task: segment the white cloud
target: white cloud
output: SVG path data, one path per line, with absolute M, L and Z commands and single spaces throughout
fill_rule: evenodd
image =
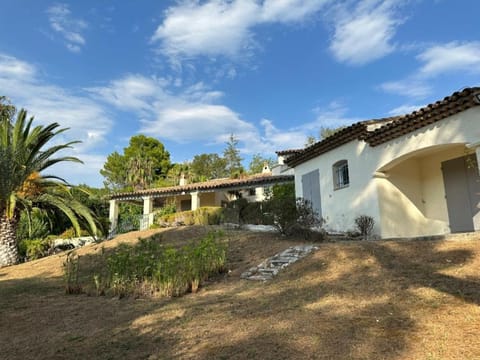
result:
M 137 74 L 128 74 L 124 78 L 112 81 L 109 86 L 89 88 L 89 91 L 100 96 L 106 101 L 120 109 L 125 110 L 148 111 L 152 111 L 153 109 L 151 103 L 153 99 L 167 96 L 164 92 L 162 84 L 163 80 L 145 77 Z
M 224 105 L 214 103 L 223 96 L 222 92 L 211 90 L 202 83 L 195 84 L 176 94 L 171 93 L 171 88 L 175 88 L 175 80 L 171 83 L 163 79 L 150 78 L 138 75 L 129 75 L 111 82 L 107 86 L 88 89 L 104 100 L 118 108 L 131 111 L 137 114 L 141 121 L 141 127 L 139 131 L 148 135 L 181 143 L 197 141 L 204 143 L 221 143 L 231 132 L 240 137 L 247 133 L 254 131 L 254 126 L 248 122 L 241 119 L 240 115 Z
M 419 71 L 422 76 L 435 76 L 446 72 L 461 71 L 473 72 L 477 73 L 480 72 L 480 42 L 466 42 L 462 43 L 458 42 L 449 42 L 451 43 L 442 44 L 433 46 L 425 50 L 417 56 L 422 65 Z
M 0 54 L 0 74 L 5 77 L 28 78 L 32 77 L 36 71 L 35 67 L 29 64 L 28 63 L 7 55 Z
M 336 128 L 342 126 L 346 126 L 362 120 L 363 119 L 357 118 L 352 118 L 347 116 L 348 109 L 342 102 L 338 101 L 333 101 L 326 106 L 313 109 L 313 111 L 316 116 L 315 121 L 302 125 L 301 129 L 302 128 L 309 131 L 313 131 L 318 134 L 322 128 L 326 127 L 329 128 Z
M 79 19 L 73 18 L 70 10 L 68 4 L 57 4 L 48 8 L 46 12 L 47 12 L 51 28 L 58 33 L 64 38 L 66 48 L 72 52 L 78 53 L 86 43 L 86 41 L 82 33 L 88 26 L 86 22 Z
M 389 115 L 393 116 L 410 114 L 411 113 L 425 106 L 426 105 L 415 105 L 406 104 L 399 106 L 389 111 Z
M 285 23 L 290 22 L 300 21 L 320 10 L 329 0 L 265 0 L 261 9 L 260 21 Z
M 165 108 L 161 105 L 155 119 L 148 121 L 144 121 L 143 128 L 139 131 L 149 134 L 181 142 L 189 142 L 198 141 L 204 143 L 217 144 L 222 143 L 229 134 L 234 133 L 239 139 L 243 140 L 246 136 L 255 130 L 253 125 L 241 119 L 239 115 L 226 106 L 209 104 L 181 102 Z
M 84 143 L 75 146 L 76 151 L 87 151 L 105 140 L 105 136 L 111 130 L 112 120 L 104 108 L 87 96 L 73 94 L 58 86 L 49 84 L 40 79 L 34 66 L 13 57 L 0 54 L 0 88 L 8 89 L 9 96 L 17 106 L 26 108 L 30 114 L 35 116 L 35 121 L 41 124 L 58 123 L 62 126 L 71 129 L 62 135 L 62 140 L 80 140 Z
M 266 23 L 288 23 L 301 21 L 318 11 L 329 0 L 235 0 L 231 1 L 221 0 L 210 0 L 205 2 L 193 1 L 184 1 L 168 9 L 165 13 L 165 18 L 156 30 L 151 41 L 160 43 L 159 50 L 174 62 L 198 56 L 216 57 L 221 56 L 235 58 L 249 55 L 256 46 L 253 27 Z
M 386 82 L 380 85 L 380 89 L 387 92 L 418 99 L 425 98 L 432 94 L 434 90 L 430 84 L 434 79 L 445 75 L 459 73 L 476 74 L 480 74 L 480 42 L 461 42 L 456 41 L 448 43 L 432 45 L 422 50 L 416 57 L 419 62 L 418 68 L 406 78 L 401 80 Z
M 141 75 L 128 75 L 122 78 L 112 81 L 104 87 L 91 89 L 94 93 L 101 96 L 103 100 L 119 108 L 131 111 L 140 118 L 141 125 L 139 132 L 162 139 L 182 143 L 194 143 L 204 145 L 219 145 L 224 143 L 232 132 L 241 141 L 240 147 L 241 153 L 250 154 L 258 152 L 268 154 L 273 154 L 277 150 L 293 147 L 302 147 L 307 137 L 313 130 L 318 133 L 321 126 L 336 126 L 345 124 L 353 119 L 342 118 L 341 113 L 346 109 L 332 106 L 326 111 L 322 113 L 318 112 L 316 121 L 302 127 L 286 129 L 278 129 L 271 120 L 263 119 L 259 126 L 245 119 L 239 114 L 227 106 L 217 102 L 223 96 L 222 92 L 212 90 L 202 83 L 197 83 L 175 95 L 170 89 L 176 89 L 175 81 L 169 82 L 165 80 L 148 78 Z M 149 91 L 127 92 L 128 86 L 131 82 L 144 85 L 136 87 Z
M 396 48 L 393 39 L 397 28 L 402 22 L 398 16 L 395 5 L 395 1 L 387 0 L 364 0 L 359 2 L 352 12 L 352 2 L 344 3 L 334 8 L 334 33 L 330 47 L 330 49 L 337 60 L 354 65 L 362 65 L 373 61 L 383 57 L 392 52 Z
M 254 0 L 243 0 L 230 2 L 222 1 L 211 1 L 201 4 L 197 2 L 185 2 L 170 8 L 166 12 L 166 17 L 164 21 L 157 29 L 152 38 L 153 41 L 161 41 L 161 49 L 170 57 L 184 56 L 195 56 L 202 55 L 213 56 L 222 55 L 234 57 L 242 50 L 251 46 L 252 35 L 249 28 L 255 24 L 258 10 L 258 6 Z
M 347 126 L 362 120 L 358 118 L 353 118 L 346 116 L 348 110 L 342 103 L 334 101 L 322 108 L 319 107 L 312 110 L 315 116 L 315 120 L 302 125 L 286 129 L 280 129 L 275 126 L 273 121 L 266 119 L 262 119 L 260 123 L 262 131 L 258 131 L 245 140 L 244 138 L 245 148 L 243 152 L 252 154 L 258 152 L 271 155 L 277 150 L 303 148 L 306 142 L 308 136 L 313 136 L 319 139 L 320 131 L 323 127 L 336 128 L 340 126 Z
M 397 81 L 387 82 L 380 85 L 381 89 L 387 92 L 397 94 L 404 96 L 415 98 L 424 98 L 432 93 L 432 88 L 421 80 L 413 78 L 414 79 L 408 79 Z

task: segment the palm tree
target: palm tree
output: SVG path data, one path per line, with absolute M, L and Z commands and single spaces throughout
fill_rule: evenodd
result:
M 68 185 L 64 179 L 53 175 L 43 175 L 44 171 L 55 164 L 66 161 L 82 162 L 75 157 L 66 156 L 53 158 L 60 151 L 71 147 L 76 141 L 44 148 L 51 139 L 68 129 L 59 129 L 59 124 L 55 123 L 45 126 L 32 127 L 33 117 L 27 120 L 27 112 L 22 109 L 19 113 L 14 124 L 10 116 L 6 116 L 0 112 L 0 162 L 0 267 L 16 264 L 19 260 L 16 235 L 17 223 L 22 210 L 30 214 L 31 210 L 36 208 L 50 210 L 54 208 L 64 213 L 70 220 L 77 233 L 80 233 L 80 225 L 86 226 L 93 235 L 96 231 L 96 225 L 91 211 L 85 206 L 73 198 Z M 0 111 L 2 106 L 0 101 Z

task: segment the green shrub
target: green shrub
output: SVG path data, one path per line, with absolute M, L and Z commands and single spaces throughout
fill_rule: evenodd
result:
M 237 223 L 242 224 L 263 224 L 268 225 L 272 224 L 272 219 L 263 211 L 265 210 L 264 203 L 258 202 L 248 202 L 245 198 L 241 198 L 231 202 L 227 204 L 227 208 L 225 212 L 226 214 L 225 218 L 227 222 Z
M 22 211 L 18 224 L 17 231 L 17 239 L 21 240 L 26 239 L 34 239 L 45 238 L 50 232 L 50 228 L 47 216 L 40 211 L 34 211 L 31 213 L 31 217 L 29 220 L 27 212 Z
M 156 217 L 154 221 L 155 223 L 160 225 L 165 224 L 171 224 L 178 223 L 184 225 L 216 225 L 220 223 L 223 217 L 223 209 L 220 207 L 202 207 L 192 211 L 190 210 Z
M 80 234 L 77 234 L 74 228 L 72 227 L 69 228 L 64 231 L 64 232 L 57 236 L 59 238 L 66 239 L 70 239 L 81 236 L 87 236 L 91 235 L 88 233 L 88 231 L 81 229 Z
M 167 201 L 163 207 L 157 211 L 157 212 L 159 216 L 167 215 L 176 213 L 176 205 L 174 201 Z
M 200 207 L 194 211 L 194 223 L 197 225 L 217 225 L 221 223 L 223 216 L 223 208 L 219 207 Z
M 46 239 L 24 239 L 19 242 L 19 255 L 27 261 L 38 259 L 46 256 L 49 254 L 51 247 L 51 241 Z
M 139 296 L 149 296 L 157 294 L 165 296 L 180 296 L 189 291 L 195 292 L 202 283 L 211 276 L 225 270 L 226 248 L 221 239 L 222 234 L 218 232 L 211 232 L 201 240 L 180 248 L 164 247 L 156 238 L 142 239 L 134 246 L 123 244 L 119 245 L 113 253 L 103 258 L 103 263 L 99 272 L 92 276 L 97 294 L 103 294 L 108 291 L 114 295 L 121 297 L 130 295 Z M 72 283 L 75 268 L 73 263 L 67 263 L 64 267 L 67 279 Z
M 295 199 L 294 195 L 289 187 L 280 188 L 281 191 L 276 192 L 274 187 L 273 197 L 265 202 L 265 207 L 268 213 L 273 219 L 273 224 L 282 235 L 298 235 L 308 239 L 322 240 L 324 236 L 324 230 L 314 230 L 311 228 L 321 228 L 324 222 L 313 208 L 311 202 L 302 198 Z

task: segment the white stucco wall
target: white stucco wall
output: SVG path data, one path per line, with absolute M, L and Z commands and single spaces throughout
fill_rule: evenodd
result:
M 376 225 L 374 232 L 383 238 L 443 234 L 449 232 L 447 207 L 440 162 L 465 155 L 467 150 L 474 153 L 475 149 L 467 149 L 464 145 L 478 143 L 480 139 L 480 108 L 475 107 L 375 147 L 371 147 L 363 141 L 352 141 L 295 167 L 295 185 L 297 198 L 303 196 L 301 180 L 304 174 L 319 169 L 322 210 L 327 229 L 337 231 L 346 231 L 354 228 L 354 218 L 359 215 L 369 215 L 375 219 Z M 332 165 L 336 162 L 344 159 L 348 160 L 350 182 L 349 187 L 334 191 L 333 182 Z
M 314 159 L 308 161 L 295 167 L 295 181 L 296 197 L 303 197 L 302 183 L 302 175 L 318 169 L 320 174 L 320 187 L 322 211 L 322 216 L 326 222 L 325 227 L 331 231 L 345 231 L 354 229 L 354 219 L 360 215 L 368 215 L 373 217 L 378 225 L 380 219 L 375 185 L 372 181 L 372 177 L 375 170 L 375 161 L 358 161 L 358 158 L 370 159 L 371 155 L 366 148 L 366 143 L 355 141 L 341 146 Z M 340 160 L 348 160 L 350 183 L 348 187 L 334 190 L 332 165 Z M 379 234 L 380 230 L 377 226 L 374 230 L 374 234 Z

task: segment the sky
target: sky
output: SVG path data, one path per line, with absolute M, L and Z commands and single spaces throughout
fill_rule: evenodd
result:
M 0 0 L 0 95 L 7 96 L 18 108 L 25 108 L 38 124 L 56 123 L 70 129 L 57 138 L 58 142 L 81 140 L 67 153 L 84 160 L 84 165 L 65 163 L 51 171 L 73 183 L 102 187 L 104 178 L 99 173 L 108 155 L 115 151 L 122 152 L 131 137 L 138 134 L 154 137 L 162 142 L 170 153 L 172 162 L 183 163 L 202 153 L 222 153 L 230 134 L 235 134 L 246 167 L 253 153 L 274 158 L 275 151 L 303 147 L 308 136 L 319 137 L 320 128 L 344 126 L 360 121 L 408 113 L 464 88 L 480 85 L 480 31 L 478 24 L 480 0 L 206 0 L 165 1 L 152 0 L 130 1 L 89 0 L 56 2 L 44 0 Z

